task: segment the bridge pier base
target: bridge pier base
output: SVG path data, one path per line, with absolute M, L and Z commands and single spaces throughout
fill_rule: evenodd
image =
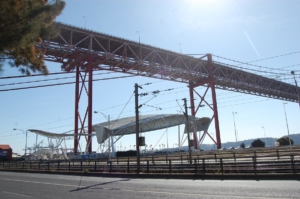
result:
M 199 148 L 198 144 L 203 142 L 205 135 L 208 135 L 214 142 L 219 150 L 221 147 L 220 131 L 219 127 L 219 123 L 217 106 L 217 102 L 215 88 L 214 76 L 213 69 L 212 56 L 213 55 L 209 54 L 206 56 L 208 60 L 208 68 L 209 74 L 208 78 L 194 82 L 196 81 L 189 81 L 190 102 L 191 108 L 191 112 L 192 116 L 196 116 L 197 112 L 198 112 L 199 108 L 204 106 L 204 104 L 211 108 L 213 112 L 213 117 L 212 115 L 211 121 L 214 120 L 215 125 L 216 137 L 216 141 L 206 130 L 201 137 L 198 142 L 196 132 L 193 133 L 194 141 L 194 148 L 197 149 Z M 206 86 L 207 88 L 202 96 L 197 92 L 193 89 L 199 86 Z M 212 97 L 212 104 L 209 104 L 205 99 L 205 97 L 207 93 L 209 88 L 211 89 Z M 197 107 L 195 107 L 194 97 L 194 93 L 199 96 L 201 100 L 200 101 Z

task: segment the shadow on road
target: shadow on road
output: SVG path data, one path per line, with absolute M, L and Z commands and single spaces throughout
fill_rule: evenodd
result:
M 124 181 L 128 181 L 131 179 L 126 179 L 118 180 L 107 182 L 96 184 L 84 187 L 80 187 L 81 182 L 81 178 L 80 181 L 80 183 L 78 188 L 74 190 L 69 191 L 72 192 L 79 191 L 83 190 L 88 189 L 101 185 L 111 184 L 112 183 Z

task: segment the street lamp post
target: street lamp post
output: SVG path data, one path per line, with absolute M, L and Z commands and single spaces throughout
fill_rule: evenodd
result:
M 25 149 L 25 157 L 27 154 L 27 140 L 28 130 L 25 131 L 21 129 L 17 129 L 15 128 L 12 130 L 19 130 L 23 132 L 26 136 Z M 26 132 L 26 133 L 25 134 L 25 132 Z
M 138 33 L 139 43 L 140 45 L 140 32 L 138 31 L 135 32 Z
M 285 104 L 288 104 L 285 102 L 283 102 L 283 104 L 285 115 L 287 129 L 289 141 L 290 149 L 292 149 L 291 145 L 291 141 L 289 131 L 288 122 L 286 113 Z
M 235 119 L 234 115 L 238 113 L 236 112 L 232 112 L 234 121 L 234 128 L 236 141 L 236 148 L 237 146 L 237 135 L 236 128 Z
M 295 76 L 295 72 L 293 71 L 291 71 L 292 76 L 293 75 L 295 83 L 297 89 L 297 93 L 299 106 L 300 108 L 300 102 L 299 95 L 297 82 Z
M 267 145 L 267 141 L 266 137 L 265 128 L 263 125 L 262 127 L 264 130 L 265 142 L 265 148 Z
M 178 44 L 180 47 L 180 54 L 182 54 L 181 43 L 178 43 Z

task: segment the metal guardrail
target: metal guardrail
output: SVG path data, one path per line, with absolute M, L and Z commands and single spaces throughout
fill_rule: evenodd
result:
M 164 155 L 141 157 L 140 168 L 140 173 L 157 173 L 164 174 L 168 173 L 173 174 L 187 174 L 187 173 L 200 175 L 211 174 L 225 175 L 236 174 L 271 174 L 273 175 L 286 173 L 287 174 L 295 174 L 300 173 L 300 149 L 298 148 L 291 150 L 287 149 L 279 150 L 280 149 L 272 150 L 243 150 L 197 152 L 192 154 L 192 164 L 189 164 L 188 154 L 184 153 L 171 155 L 168 154 Z M 7 161 L 0 162 L 0 170 L 21 170 L 44 171 L 75 172 L 94 172 L 127 173 L 136 173 L 137 171 L 135 157 L 123 157 L 121 158 L 114 158 L 109 161 L 97 159 L 77 160 L 28 161 Z

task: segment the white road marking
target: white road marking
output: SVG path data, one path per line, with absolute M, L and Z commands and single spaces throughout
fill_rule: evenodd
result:
M 32 196 L 20 194 L 16 193 L 3 191 L 3 193 L 7 193 L 8 194 L 20 196 L 25 197 L 29 197 L 27 198 L 31 197 L 32 197 Z
M 36 181 L 32 181 L 20 180 L 10 179 L 0 178 L 2 180 L 10 181 L 23 182 L 30 183 L 39 184 L 52 185 L 59 186 L 74 187 L 79 188 L 84 186 L 72 185 L 63 184 L 53 183 L 49 183 Z

